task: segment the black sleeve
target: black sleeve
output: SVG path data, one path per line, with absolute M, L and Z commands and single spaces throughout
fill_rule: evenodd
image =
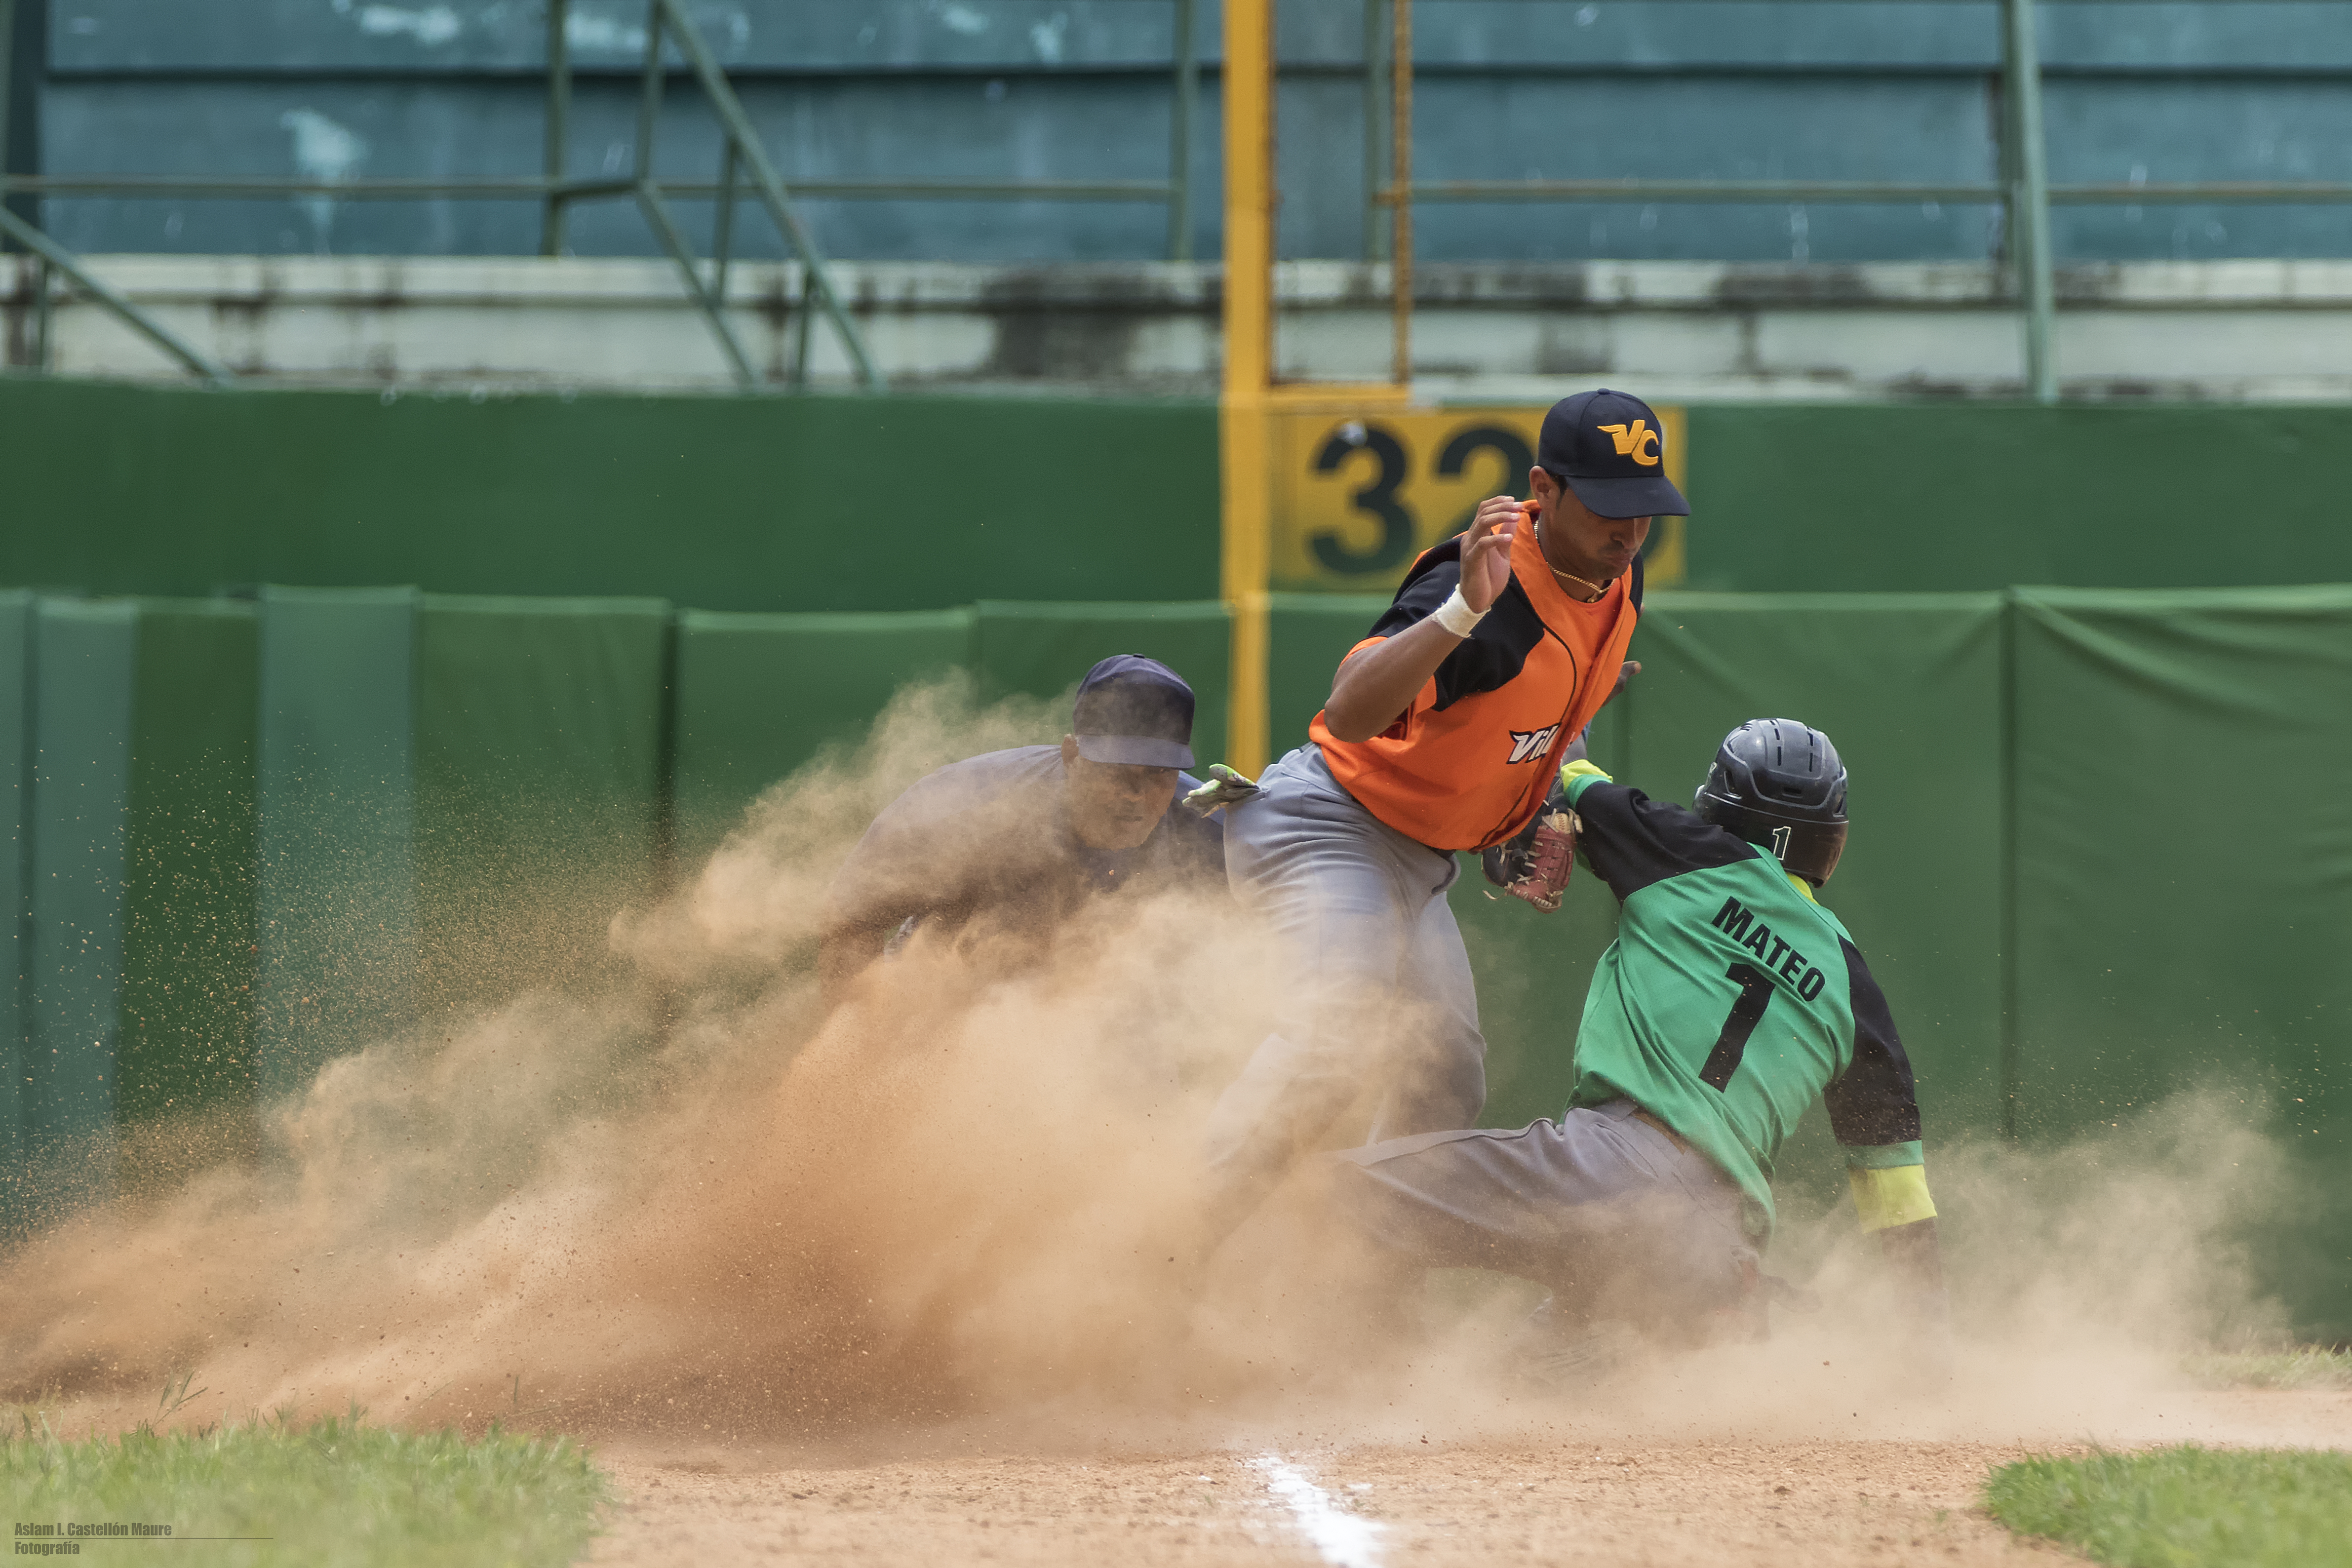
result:
M 1644 564 L 1643 556 L 1637 552 L 1631 563 L 1628 595 L 1629 603 L 1637 613 L 1642 608 L 1644 588 Z
M 1521 586 L 1512 578 L 1469 637 L 1447 655 L 1434 673 L 1437 708 L 1443 710 L 1465 697 L 1498 689 L 1519 675 L 1528 655 L 1547 632 Z M 1458 535 L 1433 548 L 1417 560 L 1391 605 L 1366 635 L 1376 637 L 1394 637 L 1434 614 L 1459 586 L 1461 541 Z
M 1445 542 L 1418 558 L 1386 611 L 1378 619 L 1367 636 L 1381 637 L 1394 637 L 1433 614 L 1459 585 L 1461 576 L 1459 539 Z
M 1859 1149 L 1916 1141 L 1921 1134 L 1913 1074 L 1885 996 L 1853 943 L 1841 940 L 1849 974 L 1855 1034 L 1852 1061 L 1844 1073 L 1825 1089 L 1824 1098 L 1833 1132 L 1840 1143 Z
M 1760 855 L 1761 850 L 1674 803 L 1654 801 L 1636 789 L 1607 781 L 1590 784 L 1576 797 L 1574 810 L 1584 825 L 1576 847 L 1622 901 L 1654 883 L 1691 870 L 1737 864 Z

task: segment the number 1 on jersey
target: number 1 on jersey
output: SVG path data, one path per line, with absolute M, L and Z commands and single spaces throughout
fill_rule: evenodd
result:
M 1740 994 L 1726 1019 L 1718 1037 L 1700 1074 L 1704 1082 L 1722 1093 L 1738 1069 L 1749 1037 L 1766 1012 L 1774 992 L 1769 977 L 1746 963 L 1731 964 L 1727 974 L 1740 985 Z

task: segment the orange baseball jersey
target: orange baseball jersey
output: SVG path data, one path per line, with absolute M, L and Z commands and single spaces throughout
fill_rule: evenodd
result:
M 1511 578 L 1472 635 L 1449 654 L 1395 724 L 1367 741 L 1349 742 L 1333 737 L 1319 711 L 1309 729 L 1335 778 L 1381 821 L 1434 849 L 1478 849 L 1507 840 L 1533 819 L 1557 771 L 1557 757 L 1610 696 L 1639 614 L 1642 568 L 1638 558 L 1593 605 L 1577 603 L 1560 588 L 1536 542 L 1530 502 L 1511 544 Z M 1412 565 L 1390 607 L 1350 654 L 1404 630 L 1434 612 L 1460 584 L 1460 536 L 1425 552 Z

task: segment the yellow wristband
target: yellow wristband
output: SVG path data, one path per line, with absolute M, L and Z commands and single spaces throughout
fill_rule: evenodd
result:
M 1612 782 L 1610 775 L 1588 760 L 1579 759 L 1564 765 L 1560 771 L 1559 778 L 1562 785 L 1567 786 L 1580 777 L 1594 777 L 1605 782 Z
M 1923 1164 L 1880 1169 L 1848 1168 L 1850 1185 L 1862 1230 L 1866 1234 L 1936 1217 L 1937 1212 L 1926 1184 Z

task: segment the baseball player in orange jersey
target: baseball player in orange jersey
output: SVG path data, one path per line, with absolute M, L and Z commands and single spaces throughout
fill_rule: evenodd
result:
M 1484 1047 L 1468 958 L 1445 896 L 1459 872 L 1454 852 L 1502 846 L 1532 824 L 1586 725 L 1617 687 L 1642 595 L 1639 554 L 1656 514 L 1687 515 L 1685 500 L 1664 476 L 1664 432 L 1641 400 L 1604 389 L 1563 399 L 1544 416 L 1528 504 L 1500 495 L 1482 503 L 1469 530 L 1418 558 L 1387 611 L 1341 664 L 1311 741 L 1268 768 L 1257 794 L 1229 807 L 1225 862 L 1235 895 L 1269 920 L 1295 974 L 1276 1025 L 1212 1112 L 1205 1151 L 1213 1178 L 1206 1226 L 1213 1242 L 1251 1210 L 1297 1157 L 1328 1138 L 1380 1140 L 1474 1125 L 1485 1103 Z M 1368 1092 L 1377 1101 L 1370 1127 L 1334 1124 Z

